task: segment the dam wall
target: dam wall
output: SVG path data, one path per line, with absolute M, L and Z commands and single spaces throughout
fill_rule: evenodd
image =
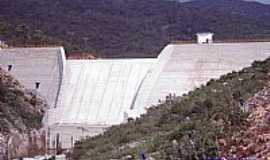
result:
M 61 148 L 72 148 L 75 141 L 85 138 L 87 136 L 94 136 L 104 132 L 110 126 L 124 123 L 130 118 L 136 118 L 146 112 L 147 108 L 164 102 L 169 94 L 179 96 L 201 86 L 211 79 L 216 79 L 223 75 L 233 71 L 238 71 L 246 67 L 250 66 L 253 61 L 258 60 L 263 60 L 270 57 L 270 42 L 252 42 L 248 43 L 230 43 L 196 44 L 170 44 L 166 46 L 157 58 L 119 59 L 74 60 L 66 60 L 63 48 L 22 48 L 6 49 L 0 50 L 0 67 L 8 71 L 12 74 L 24 85 L 28 88 L 34 89 L 44 96 L 50 105 L 49 109 L 44 120 L 47 130 L 48 148 L 54 149 L 61 144 Z M 35 84 L 39 82 L 38 89 Z
M 61 142 L 64 148 L 70 148 L 72 145 L 71 141 L 77 140 L 87 135 L 92 136 L 102 133 L 108 127 L 126 122 L 126 118 L 135 118 L 146 112 L 147 108 L 164 102 L 169 94 L 179 96 L 201 86 L 211 79 L 215 79 L 227 73 L 240 70 L 251 65 L 254 60 L 264 60 L 270 56 L 270 43 L 266 42 L 254 43 L 223 43 L 207 45 L 192 44 L 178 45 L 173 44 L 166 46 L 158 57 L 153 59 L 148 59 L 88 60 L 67 60 L 66 71 L 56 110 L 51 110 L 49 121 L 51 128 L 51 139 L 55 141 L 58 133 Z
M 119 124 L 124 121 L 124 113 L 130 110 L 136 94 L 138 91 L 141 83 L 143 83 L 145 77 L 155 62 L 155 59 L 126 59 L 124 60 L 68 60 L 67 63 L 65 76 L 63 80 L 62 88 L 60 92 L 56 109 L 51 109 L 52 114 L 49 114 L 49 119 L 48 124 L 53 124 L 57 122 L 65 124 L 69 123 L 73 123 L 95 125 L 110 125 Z M 58 115 L 54 115 L 55 112 Z
M 163 49 L 158 57 L 157 56 L 156 62 L 152 68 L 147 75 L 140 89 L 137 94 L 136 99 L 136 100 L 131 108 L 135 108 L 129 112 L 129 116 L 135 118 L 133 117 L 137 117 L 144 113 L 145 113 L 146 109 L 147 108 L 153 105 L 157 104 L 158 100 L 163 97 L 154 97 L 151 95 L 153 91 L 154 87 L 155 88 L 161 73 L 163 69 L 170 59 L 171 55 L 173 52 L 174 46 L 172 45 L 168 45 Z M 154 103 L 149 103 L 149 98 L 151 97 L 156 100 L 152 102 Z
M 146 96 L 142 91 L 138 96 L 137 103 L 139 99 L 144 99 L 144 103 L 138 103 L 133 108 L 141 108 L 159 104 L 160 102 L 164 102 L 169 94 L 179 96 L 201 86 L 211 79 L 216 79 L 223 75 L 233 71 L 238 71 L 251 65 L 254 60 L 264 60 L 270 56 L 270 42 L 255 42 L 251 43 L 226 43 L 200 44 L 171 45 L 167 46 L 158 58 L 158 62 L 164 62 L 156 68 L 162 69 L 158 73 L 158 77 L 152 85 L 151 92 Z
M 61 83 L 64 71 L 65 63 L 65 57 L 64 50 L 61 46 L 56 48 L 9 48 L 0 50 L 0 67 L 7 71 L 23 84 L 25 88 L 35 90 L 41 94 L 46 100 L 50 108 L 54 108 L 56 105 L 58 94 L 60 90 Z
M 73 140 L 78 140 L 78 138 L 83 137 L 81 134 L 92 136 L 102 133 L 104 129 L 112 125 L 120 124 L 126 121 L 129 117 L 128 113 L 132 110 L 132 106 L 136 98 L 137 93 L 144 81 L 146 76 L 156 63 L 156 59 L 108 59 L 104 60 L 68 60 L 66 64 L 66 70 L 58 100 L 57 107 L 54 109 L 50 109 L 48 113 L 48 126 L 50 126 L 50 139 L 56 141 L 57 135 L 60 132 L 59 138 L 65 149 L 71 146 L 70 142 Z M 52 141 L 51 144 L 55 144 Z

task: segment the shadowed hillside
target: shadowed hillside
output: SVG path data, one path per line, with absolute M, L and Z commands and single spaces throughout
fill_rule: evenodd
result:
M 11 45 L 40 44 L 53 44 L 64 45 L 68 52 L 87 52 L 98 56 L 107 57 L 152 57 L 157 55 L 161 49 L 169 42 L 173 40 L 191 40 L 196 32 L 211 31 L 216 33 L 216 38 L 221 39 L 242 38 L 246 39 L 255 38 L 270 38 L 270 6 L 252 2 L 246 2 L 239 0 L 197 0 L 193 2 L 183 3 L 179 3 L 175 1 L 151 0 L 55 0 L 29 0 L 25 1 L 17 0 L 0 0 L 1 7 L 0 14 L 0 37 L 5 40 Z
M 256 144 L 256 140 L 251 140 L 250 125 L 256 124 L 260 120 L 250 120 L 250 117 L 256 117 L 258 111 L 258 107 L 254 106 L 254 110 L 251 106 L 252 97 L 258 92 L 265 88 L 268 92 L 270 79 L 269 75 L 270 71 L 270 59 L 260 62 L 254 62 L 251 67 L 243 69 L 239 72 L 233 72 L 226 75 L 222 76 L 217 80 L 210 80 L 207 84 L 171 101 L 149 109 L 147 113 L 140 118 L 122 125 L 112 127 L 102 135 L 84 140 L 76 144 L 73 157 L 77 160 L 88 160 L 93 159 L 97 160 L 110 159 L 138 159 L 142 151 L 147 157 L 151 157 L 155 159 L 169 159 L 202 160 L 210 157 L 223 156 L 231 156 L 235 154 L 239 156 L 252 156 L 264 150 L 254 150 L 254 147 L 248 148 L 249 143 L 244 143 L 244 140 L 238 143 L 235 138 L 239 137 L 242 134 L 246 136 L 248 141 Z M 263 125 L 257 126 L 256 131 L 252 132 L 255 134 L 259 131 L 269 127 L 269 123 L 262 123 Z M 258 95 L 266 95 L 263 100 L 260 96 L 257 100 L 261 100 L 268 104 L 267 95 L 264 91 Z M 248 149 L 253 149 L 249 152 L 237 152 L 240 147 Z M 244 132 L 249 130 L 249 135 Z M 264 134 L 269 133 L 267 129 Z M 265 145 L 268 143 L 260 143 Z M 257 145 L 262 148 L 261 145 Z
M 1 121 L 1 132 L 5 134 L 9 133 L 12 130 L 25 131 L 29 128 L 36 128 L 41 127 L 41 122 L 44 108 L 40 106 L 43 102 L 37 95 L 35 98 L 35 93 L 30 91 L 26 92 L 19 83 L 19 82 L 15 80 L 1 69 L 0 70 L 0 91 Z
M 31 140 L 28 141 L 28 136 L 31 136 L 30 132 L 34 130 L 42 127 L 42 120 L 46 104 L 42 98 L 32 91 L 27 90 L 21 86 L 19 82 L 17 81 L 7 73 L 0 68 L 0 159 L 6 160 L 7 149 L 9 148 L 9 152 L 10 156 L 15 156 L 23 155 L 31 153 L 29 150 L 28 152 L 26 147 L 31 146 Z M 7 142 L 9 142 L 9 147 L 6 146 Z M 35 149 L 39 148 L 35 146 Z M 23 142 L 27 141 L 26 143 Z

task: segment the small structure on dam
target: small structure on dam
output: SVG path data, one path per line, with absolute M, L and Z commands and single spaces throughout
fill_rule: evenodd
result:
M 208 33 L 198 33 L 196 34 L 197 38 L 197 43 L 200 44 L 209 44 L 213 43 L 213 39 L 214 33 L 206 32 Z
M 164 101 L 166 96 L 170 94 L 179 96 L 205 83 L 212 78 L 217 78 L 222 75 L 232 71 L 237 71 L 248 66 L 255 60 L 264 60 L 270 56 L 270 42 L 252 42 L 248 43 L 213 43 L 208 45 L 196 44 L 170 44 L 166 46 L 157 58 L 118 59 L 74 60 L 66 59 L 63 48 L 13 48 L 0 50 L 0 67 L 8 71 L 12 74 L 27 87 L 38 90 L 48 101 L 50 107 L 44 120 L 48 133 L 48 148 L 53 149 L 61 146 L 61 148 L 72 148 L 75 141 L 88 136 L 93 136 L 102 133 L 107 127 L 125 122 L 130 117 L 135 118 L 146 112 L 146 108 Z

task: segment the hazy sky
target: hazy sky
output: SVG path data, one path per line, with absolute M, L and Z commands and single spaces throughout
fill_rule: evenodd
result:
M 270 0 L 248 0 L 251 1 L 257 1 L 263 3 L 270 4 Z
M 270 0 L 245 0 L 248 1 L 256 1 L 267 4 L 270 4 Z M 183 2 L 188 1 L 192 1 L 190 0 L 179 0 L 177 1 Z

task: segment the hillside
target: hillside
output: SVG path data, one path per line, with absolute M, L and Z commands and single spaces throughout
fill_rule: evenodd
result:
M 6 40 L 9 45 L 29 45 L 33 44 L 38 45 L 64 45 L 68 52 L 82 52 L 90 53 L 99 57 L 152 57 L 157 55 L 161 49 L 169 42 L 173 40 L 189 40 L 194 39 L 194 34 L 198 32 L 213 31 L 217 39 L 221 39 L 242 38 L 246 39 L 257 38 L 270 38 L 270 5 L 265 5 L 254 2 L 249 2 L 238 0 L 200 0 L 184 3 L 180 3 L 176 1 L 154 0 L 71 0 L 29 0 L 25 1 L 17 0 L 0 0 L 1 7 L 0 14 L 0 38 Z
M 13 78 L 7 73 L 0 68 L 0 160 L 5 159 L 7 146 L 6 145 L 7 141 L 9 141 L 9 148 L 14 154 L 15 157 L 17 154 L 15 148 L 13 151 L 12 146 L 16 143 L 20 143 L 16 145 L 17 150 L 22 145 L 27 134 L 29 136 L 31 131 L 42 127 L 42 120 L 44 112 L 46 105 L 45 101 L 35 93 L 32 91 L 27 90 L 21 86 L 19 82 Z M 18 141 L 13 137 L 20 137 Z M 23 149 L 26 150 L 26 148 Z
M 88 160 L 93 159 L 97 160 L 110 159 L 138 159 L 142 152 L 148 157 L 156 159 L 169 159 L 202 160 L 211 157 L 236 155 L 240 158 L 253 156 L 262 151 L 258 159 L 267 154 L 267 150 L 263 150 L 263 146 L 267 145 L 270 141 L 265 141 L 254 147 L 258 139 L 252 140 L 250 135 L 260 133 L 256 131 L 266 131 L 259 134 L 262 135 L 269 134 L 269 123 L 262 123 L 262 125 L 255 125 L 262 121 L 269 119 L 259 118 L 258 111 L 263 111 L 261 116 L 269 115 L 269 110 L 258 107 L 262 104 L 269 104 L 268 94 L 270 81 L 270 59 L 260 62 L 254 62 L 251 67 L 243 69 L 239 72 L 233 72 L 226 75 L 222 76 L 217 80 L 210 80 L 207 84 L 171 101 L 149 109 L 147 113 L 140 118 L 121 125 L 112 127 L 102 135 L 84 140 L 76 144 L 73 157 L 77 160 Z M 250 152 L 239 152 L 238 148 L 242 149 L 251 150 Z M 242 141 L 235 141 L 241 139 L 241 135 L 248 137 Z M 243 142 L 252 142 L 253 146 L 246 146 L 251 143 L 241 143 Z M 254 106 L 252 102 L 259 102 Z M 251 129 L 255 127 L 255 131 Z
M 247 119 L 247 127 L 242 130 L 235 135 L 230 139 L 229 143 L 224 143 L 224 141 L 220 144 L 222 147 L 223 154 L 227 155 L 234 154 L 240 156 L 246 156 L 255 155 L 259 159 L 270 158 L 270 124 L 269 126 L 270 119 L 269 114 L 270 116 L 270 88 L 267 87 L 248 100 L 245 105 L 245 107 L 249 107 L 250 113 Z
M 13 130 L 25 131 L 29 128 L 36 128 L 41 127 L 41 122 L 43 113 L 43 109 L 40 105 L 42 101 L 41 101 L 40 97 L 34 97 L 34 93 L 31 92 L 27 93 L 26 92 L 19 83 L 19 82 L 15 80 L 1 69 L 0 70 L 0 95 L 1 117 L 0 122 L 1 120 L 1 133 L 7 134 Z

